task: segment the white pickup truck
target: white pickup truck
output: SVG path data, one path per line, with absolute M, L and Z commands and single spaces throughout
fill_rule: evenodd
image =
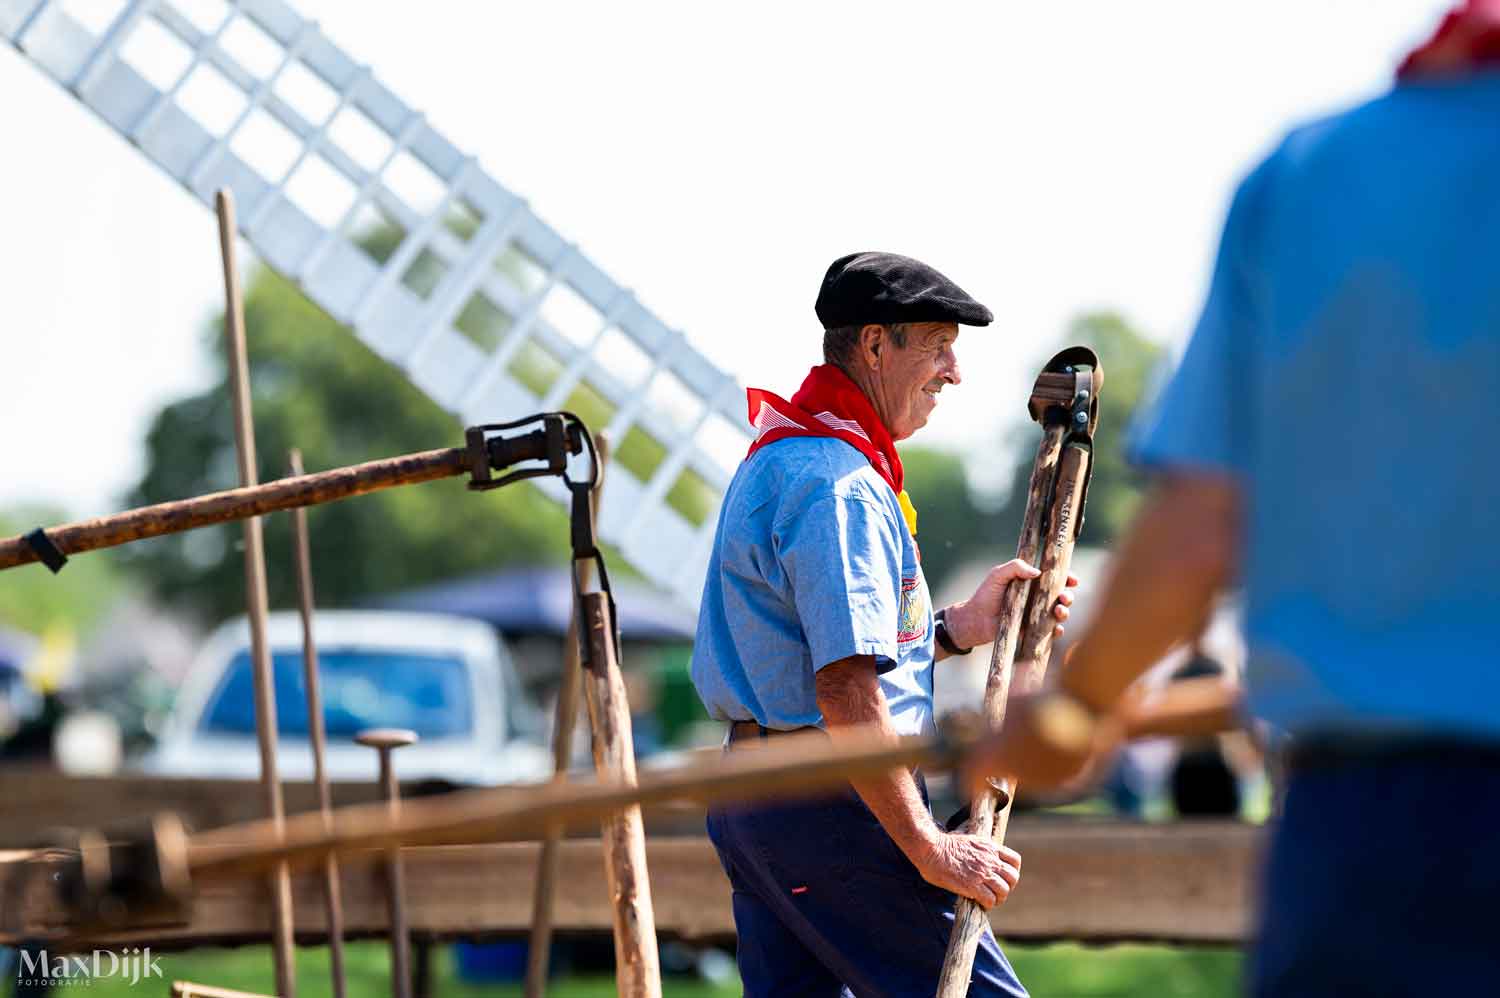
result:
M 402 780 L 438 780 L 464 785 L 534 782 L 551 775 L 551 756 L 542 742 L 538 712 L 523 698 L 511 659 L 497 635 L 485 624 L 465 618 L 381 610 L 318 612 L 314 624 L 327 743 L 326 768 L 332 781 L 371 781 L 379 775 L 376 753 L 352 740 L 363 729 L 380 727 L 413 729 L 421 740 L 395 754 L 395 769 Z M 156 748 L 140 760 L 143 771 L 166 777 L 257 778 L 259 767 L 248 622 L 242 617 L 224 624 L 210 637 L 185 678 Z M 267 639 L 273 662 L 279 735 L 278 771 L 285 780 L 310 780 L 313 774 L 299 616 L 293 613 L 273 613 L 268 620 Z

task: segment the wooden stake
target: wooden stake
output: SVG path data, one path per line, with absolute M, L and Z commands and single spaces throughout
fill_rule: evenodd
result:
M 560 856 L 560 842 L 566 826 L 559 824 L 548 828 L 539 855 L 524 994 L 528 998 L 541 998 L 545 994 L 549 968 L 557 874 Z M 564 661 L 555 711 L 553 742 L 554 769 L 553 784 L 565 782 L 569 769 L 582 683 L 582 671 L 578 622 L 581 608 L 576 599 L 564 644 Z M 597 522 L 609 452 L 609 438 L 602 432 L 595 438 L 596 458 L 599 463 L 599 481 L 590 498 L 593 516 Z M 580 588 L 591 587 L 592 559 L 576 564 Z
M 298 587 L 299 609 L 303 632 L 303 658 L 308 718 L 308 728 L 313 757 L 314 777 L 319 803 L 319 813 L 325 818 L 325 827 L 332 828 L 332 803 L 330 786 L 326 770 L 326 735 L 322 707 L 318 656 L 314 628 L 314 593 L 310 559 L 310 543 L 306 510 L 300 507 L 291 511 Z M 343 941 L 343 911 L 337 855 L 329 854 L 323 863 L 325 912 L 327 921 L 331 979 L 334 998 L 346 998 Z M 293 477 L 301 477 L 304 473 L 301 452 L 294 448 L 289 455 L 289 471 Z
M 268 610 L 262 526 L 257 518 L 244 519 L 246 594 L 254 675 L 255 711 L 260 759 L 262 792 L 273 827 L 279 830 L 285 818 L 277 766 L 277 728 L 272 667 L 265 633 Z M 247 487 L 257 484 L 256 460 L 242 300 L 235 250 L 235 214 L 232 193 L 222 189 L 215 195 L 226 298 L 225 327 L 229 379 L 233 394 L 235 432 L 241 485 Z M 288 868 L 283 862 L 272 871 L 269 885 L 272 897 L 273 945 L 278 992 L 281 998 L 294 998 L 295 982 L 291 890 Z
M 640 804 L 633 804 L 603 818 L 602 827 L 606 873 L 613 909 L 617 991 L 620 998 L 661 998 L 661 987 L 655 921 L 646 862 L 643 819 Z M 601 593 L 588 593 L 582 598 L 590 662 L 585 671 L 584 685 L 593 732 L 593 754 L 600 777 L 633 787 L 637 782 L 630 713 L 623 678 L 615 653 L 614 624 L 607 598 Z

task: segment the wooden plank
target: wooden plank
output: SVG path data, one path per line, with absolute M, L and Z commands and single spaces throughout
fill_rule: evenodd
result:
M 9 808 L 0 813 L 0 847 L 22 847 L 38 844 L 39 830 L 64 827 L 85 828 L 103 826 L 164 811 L 177 812 L 195 830 L 258 819 L 263 813 L 255 780 L 181 779 L 131 774 L 103 777 L 70 777 L 41 766 L 0 768 L 0 800 L 26 801 L 25 808 Z M 378 784 L 369 782 L 335 784 L 332 789 L 335 806 L 372 802 L 381 799 Z M 296 813 L 318 809 L 318 794 L 312 782 L 288 782 L 284 784 L 287 813 Z
M 1138 824 L 1023 817 L 1013 821 L 1009 839 L 1025 858 L 1021 884 L 1007 903 L 990 914 L 997 933 L 1005 938 L 1035 940 L 1238 942 L 1245 938 L 1251 923 L 1252 883 L 1263 830 L 1231 822 Z M 414 934 L 427 939 L 524 934 L 529 926 L 539 844 L 511 843 L 494 845 L 410 848 L 402 851 L 408 872 L 408 903 Z M 698 837 L 648 839 L 647 849 L 658 930 L 665 935 L 693 939 L 727 939 L 734 935 L 728 886 L 709 841 Z M 262 893 L 235 883 L 207 884 L 198 892 L 190 925 L 89 938 L 78 945 L 150 942 L 155 949 L 268 940 L 271 914 Z M 560 931 L 603 933 L 612 930 L 612 907 L 606 891 L 602 847 L 597 840 L 574 840 L 562 843 L 554 918 Z M 46 870 L 33 868 L 23 880 L 12 865 L 9 880 L 0 866 L 0 942 L 19 940 L 59 926 L 63 916 Z M 388 920 L 378 862 L 381 851 L 348 856 L 341 869 L 347 934 L 356 937 L 383 934 Z M 299 943 L 320 943 L 326 930 L 319 868 L 312 866 L 293 877 Z
M 179 980 L 172 983 L 170 991 L 170 998 L 270 998 L 268 996 L 191 982 Z

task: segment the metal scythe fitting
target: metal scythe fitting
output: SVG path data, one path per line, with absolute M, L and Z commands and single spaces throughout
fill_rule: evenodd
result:
M 1092 450 L 1093 435 L 1097 427 L 1099 416 L 1099 397 L 1104 379 L 1102 365 L 1096 353 L 1088 347 L 1077 346 L 1064 349 L 1049 360 L 1035 382 L 1028 404 L 1028 413 L 1032 419 L 1043 426 L 1062 425 L 1068 428 L 1063 443 L 1075 443 Z M 1091 461 L 1079 503 L 1079 513 L 1074 524 L 1074 537 L 1080 536 L 1084 521 L 1083 515 L 1093 468 Z
M 1059 352 L 1046 365 L 1035 382 L 1028 404 L 1028 412 L 1033 420 L 1043 425 L 1067 424 L 1070 430 L 1070 438 L 1091 442 L 1098 422 L 1099 408 L 1098 397 L 1103 384 L 1103 370 L 1097 355 L 1089 347 L 1075 346 Z
M 551 412 L 531 416 L 512 422 L 472 426 L 465 429 L 466 448 L 471 477 L 468 486 L 471 490 L 482 491 L 498 488 L 526 478 L 565 475 L 569 456 L 579 454 L 587 447 L 593 457 L 593 443 L 578 417 L 568 412 Z M 525 461 L 544 461 L 545 465 L 518 469 L 495 480 L 490 471 L 500 471 Z M 528 433 L 511 436 L 498 435 L 506 431 L 539 423 L 540 428 Z
M 594 439 L 583 422 L 571 412 L 561 411 L 538 414 L 508 423 L 479 425 L 466 428 L 466 455 L 470 470 L 469 489 L 479 491 L 494 489 L 523 479 L 547 476 L 559 477 L 571 495 L 570 514 L 571 566 L 581 635 L 588 632 L 583 613 L 582 588 L 578 564 L 591 559 L 595 564 L 601 590 L 609 606 L 614 652 L 618 659 L 621 649 L 618 616 L 606 565 L 597 543 L 591 497 L 600 484 L 601 463 Z M 587 477 L 576 479 L 569 475 L 569 456 L 588 452 L 589 464 Z M 523 461 L 546 462 L 510 472 L 497 480 L 491 477 L 491 470 L 500 471 Z M 582 667 L 591 669 L 595 664 L 588 642 L 581 643 Z M 539 423 L 541 428 L 511 437 L 498 434 Z

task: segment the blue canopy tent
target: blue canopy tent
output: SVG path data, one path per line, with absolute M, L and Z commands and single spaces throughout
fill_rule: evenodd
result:
M 569 571 L 559 568 L 527 568 L 480 574 L 398 593 L 373 602 L 377 607 L 414 611 L 450 613 L 484 620 L 508 635 L 543 634 L 561 636 L 566 633 L 572 611 L 572 583 Z M 691 642 L 696 628 L 693 613 L 646 585 L 622 580 L 613 584 L 622 639 L 661 642 Z
M 34 715 L 40 704 L 40 698 L 26 683 L 26 666 L 38 647 L 37 640 L 23 633 L 0 627 L 0 722 L 0 743 L 6 742 L 13 725 L 26 720 Z
M 0 672 L 19 674 L 23 673 L 27 662 L 36 652 L 38 642 L 32 636 L 0 626 Z

